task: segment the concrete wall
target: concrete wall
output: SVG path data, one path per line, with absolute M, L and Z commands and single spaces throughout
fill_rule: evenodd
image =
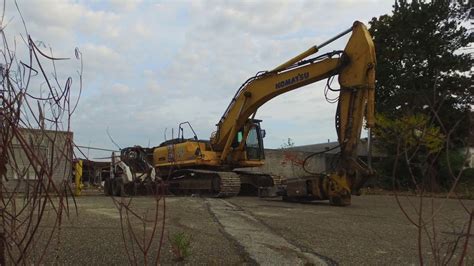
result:
M 6 186 L 10 191 L 18 185 L 19 191 L 24 191 L 27 184 L 34 184 L 38 179 L 35 170 L 35 165 L 38 170 L 40 165 L 45 165 L 44 169 L 50 173 L 55 184 L 59 184 L 64 180 L 70 178 L 72 173 L 72 148 L 65 143 L 72 143 L 73 132 L 59 132 L 46 130 L 30 129 L 20 129 L 21 139 L 27 143 L 30 148 L 26 149 L 22 143 L 18 138 L 13 138 L 12 145 L 9 154 L 7 166 L 7 181 L 3 181 Z M 31 160 L 31 157 L 40 158 L 40 163 L 36 160 Z
M 309 158 L 305 166 L 307 171 L 314 173 L 322 173 L 329 171 L 335 167 L 336 160 L 340 151 L 337 142 L 333 142 L 329 143 L 324 143 L 292 147 L 287 149 L 265 149 L 265 162 L 264 166 L 257 168 L 251 170 L 265 173 L 277 175 L 284 177 L 288 179 L 301 177 L 311 175 L 303 169 L 303 161 L 309 156 L 315 153 L 321 153 Z M 358 146 L 358 153 L 359 157 L 367 159 L 367 140 L 362 139 Z M 376 160 L 385 157 L 385 155 L 373 146 L 373 160 Z
M 250 170 L 281 176 L 287 179 L 307 176 L 310 175 L 303 170 L 303 162 L 307 156 L 313 153 L 311 152 L 307 152 L 293 151 L 281 149 L 265 149 L 265 163 L 262 167 L 250 169 Z M 326 170 L 326 156 L 322 154 L 309 158 L 306 164 L 307 170 L 313 172 L 322 172 Z

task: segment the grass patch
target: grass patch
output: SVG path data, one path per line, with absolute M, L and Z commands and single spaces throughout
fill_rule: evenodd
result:
M 191 245 L 191 237 L 187 235 L 183 232 L 173 233 L 172 235 L 168 234 L 168 239 L 170 243 L 172 253 L 175 261 L 183 261 L 192 254 L 190 253 Z

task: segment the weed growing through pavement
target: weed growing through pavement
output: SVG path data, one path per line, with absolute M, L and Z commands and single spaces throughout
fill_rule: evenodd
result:
M 168 239 L 170 243 L 170 250 L 174 256 L 175 261 L 182 261 L 186 259 L 190 254 L 191 242 L 191 237 L 183 232 L 179 232 L 171 235 L 171 237 L 168 233 Z

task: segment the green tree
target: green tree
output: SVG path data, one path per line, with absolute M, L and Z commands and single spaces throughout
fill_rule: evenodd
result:
M 370 30 L 375 42 L 377 57 L 377 83 L 376 106 L 377 113 L 382 114 L 389 118 L 394 119 L 409 115 L 424 114 L 428 116 L 431 123 L 441 128 L 444 134 L 455 128 L 450 137 L 450 144 L 457 146 L 463 146 L 462 140 L 469 135 L 469 125 L 468 121 L 473 92 L 470 72 L 473 65 L 473 58 L 469 53 L 469 44 L 473 42 L 473 35 L 463 25 L 469 15 L 467 6 L 462 6 L 460 1 L 433 1 L 429 2 L 413 0 L 412 1 L 400 0 L 393 5 L 393 14 L 374 18 L 370 23 Z
M 399 188 L 414 188 L 421 184 L 431 190 L 439 190 L 439 185 L 445 184 L 444 180 L 439 180 L 438 175 L 431 175 L 426 172 L 427 167 L 431 168 L 434 162 L 439 159 L 439 156 L 445 144 L 445 136 L 441 133 L 439 128 L 431 125 L 427 116 L 422 114 L 410 115 L 404 116 L 396 119 L 392 119 L 380 114 L 376 116 L 377 126 L 373 132 L 379 142 L 382 143 L 386 150 L 390 151 L 385 159 L 378 164 L 379 168 L 378 174 L 381 176 L 389 177 L 381 179 L 381 185 L 385 187 L 392 187 L 392 180 L 391 176 L 396 166 L 396 181 L 394 185 Z
M 290 148 L 295 146 L 295 145 L 294 141 L 290 138 L 288 138 L 286 143 L 285 141 L 280 147 L 281 149 L 285 149 Z
M 379 173 L 391 173 L 395 165 L 398 174 L 399 182 L 403 183 L 406 176 L 417 179 L 411 183 L 429 184 L 430 189 L 438 190 L 438 185 L 449 184 L 449 178 L 445 173 L 442 159 L 450 150 L 464 145 L 469 133 L 469 118 L 473 92 L 470 72 L 474 61 L 472 56 L 468 53 L 474 39 L 473 35 L 464 26 L 469 15 L 468 6 L 462 6 L 462 1 L 439 1 L 397 0 L 394 5 L 392 14 L 374 18 L 370 23 L 370 31 L 374 39 L 377 56 L 377 88 L 376 95 L 377 127 L 375 134 L 389 155 L 395 156 L 399 151 L 397 145 L 402 144 L 403 153 L 410 154 L 410 160 L 401 156 L 396 164 L 391 160 L 386 160 L 386 164 L 379 169 Z
M 386 147 L 392 150 L 398 149 L 396 147 L 402 145 L 402 150 L 410 153 L 421 148 L 422 148 L 425 154 L 432 154 L 437 153 L 443 149 L 445 138 L 438 127 L 430 126 L 428 116 L 421 114 L 405 116 L 395 119 L 390 119 L 382 115 L 376 115 L 377 125 L 374 131 L 374 133 L 379 141 L 383 142 Z

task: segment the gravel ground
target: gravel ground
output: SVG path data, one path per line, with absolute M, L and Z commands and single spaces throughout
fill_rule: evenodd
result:
M 362 196 L 353 198 L 353 204 L 348 207 L 331 207 L 325 202 L 303 203 L 289 203 L 276 199 L 260 199 L 252 197 L 237 197 L 223 200 L 194 197 L 166 197 L 166 220 L 160 262 L 164 264 L 206 264 L 233 265 L 265 263 L 258 259 L 264 251 L 261 247 L 275 249 L 276 242 L 284 242 L 285 247 L 281 249 L 282 253 L 296 250 L 300 253 L 318 257 L 327 264 L 355 265 L 404 264 L 418 264 L 417 249 L 417 231 L 415 226 L 410 223 L 400 210 L 393 196 Z M 51 245 L 46 264 L 53 263 L 55 255 L 60 254 L 55 263 L 70 265 L 92 265 L 105 264 L 124 265 L 129 263 L 124 246 L 119 212 L 111 199 L 100 195 L 77 197 L 79 216 L 74 215 L 63 225 L 60 248 Z M 442 207 L 437 214 L 438 239 L 452 238 L 458 235 L 453 229 L 463 224 L 467 219 L 467 215 L 456 200 L 435 199 L 434 204 Z M 168 242 L 178 233 L 182 233 L 191 239 L 190 255 L 183 262 L 177 262 Z M 154 215 L 155 201 L 150 197 L 136 197 L 132 202 L 132 208 L 140 215 L 147 213 L 148 221 Z M 159 238 L 155 238 L 148 254 L 148 262 L 153 262 L 157 254 Z M 138 238 L 142 240 L 143 225 L 132 218 L 131 225 Z M 474 263 L 473 237 L 471 239 L 467 264 Z M 414 215 L 412 206 L 406 198 L 402 198 L 402 204 L 408 208 L 408 214 Z M 148 236 L 153 232 L 149 221 L 144 234 Z M 277 264 L 305 264 L 300 259 L 294 263 L 283 261 Z M 470 209 L 474 208 L 474 201 L 465 201 L 466 206 Z M 227 220 L 234 212 L 242 218 Z M 425 205 L 426 213 L 432 201 L 426 198 Z M 139 264 L 144 264 L 143 256 L 137 255 Z M 50 226 L 43 226 L 39 229 L 47 231 Z M 430 250 L 424 249 L 428 259 Z M 243 230 L 246 226 L 250 228 L 248 233 Z M 159 218 L 163 213 L 161 204 Z M 35 249 L 39 248 L 41 244 L 37 243 Z M 424 245 L 429 246 L 428 242 L 424 241 Z M 428 265 L 434 262 L 425 261 Z M 409 200 L 416 201 L 416 197 Z
M 250 261 L 235 242 L 227 237 L 213 217 L 208 211 L 205 199 L 190 197 L 166 197 L 166 211 L 165 226 L 163 238 L 163 244 L 160 255 L 160 263 L 165 264 L 187 263 L 196 264 L 223 264 L 227 265 L 242 264 Z M 76 198 L 79 213 L 66 222 L 62 229 L 60 255 L 57 263 L 63 265 L 128 265 L 129 261 L 124 245 L 119 212 L 111 198 L 102 196 L 84 196 Z M 190 254 L 184 262 L 176 261 L 176 257 L 171 250 L 170 241 L 176 233 L 182 233 L 191 240 Z M 152 220 L 156 207 L 156 203 L 152 197 L 137 197 L 133 199 L 131 208 L 139 215 L 147 214 L 148 220 Z M 147 262 L 152 264 L 156 261 L 163 210 L 163 205 L 159 204 L 159 220 L 156 237 L 153 241 L 147 256 Z M 138 222 L 130 213 L 131 223 L 136 236 L 141 242 L 143 233 L 143 223 Z M 53 240 L 50 256 L 46 259 L 48 263 L 54 263 L 55 245 Z M 144 264 L 143 254 L 135 248 L 138 264 Z M 127 230 L 126 215 L 122 216 L 124 223 L 127 243 L 131 243 Z M 145 231 L 148 237 L 151 235 L 153 223 L 148 223 Z M 133 256 L 130 244 L 128 244 L 128 251 Z

